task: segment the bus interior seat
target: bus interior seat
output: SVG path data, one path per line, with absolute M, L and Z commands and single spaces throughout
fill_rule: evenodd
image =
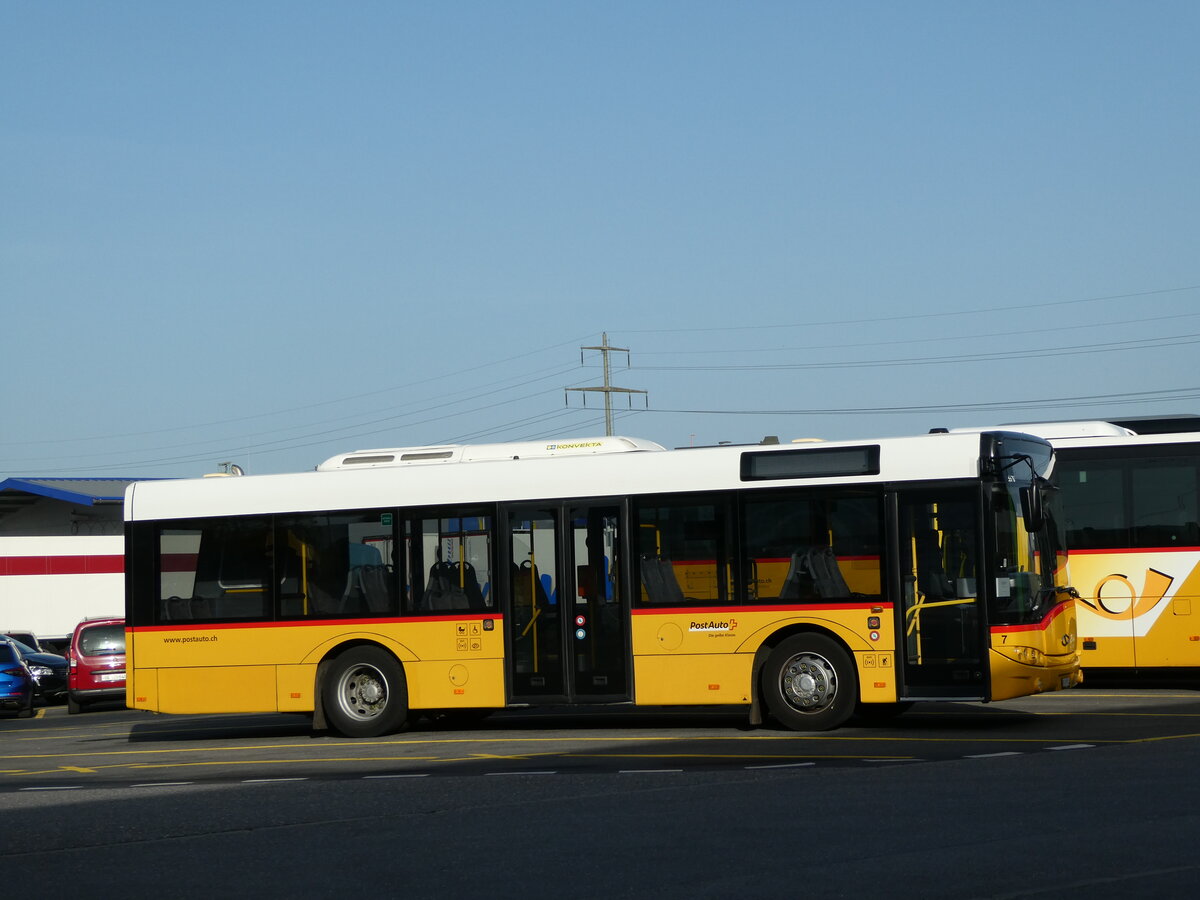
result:
M 803 593 L 802 588 L 806 577 L 802 570 L 802 551 L 794 551 L 791 556 L 789 567 L 779 592 L 778 599 L 785 600 L 800 600 Z
M 391 591 L 391 582 L 387 567 L 381 564 L 361 567 L 361 589 L 366 602 L 368 612 L 385 613 L 392 611 L 394 607 Z
M 486 607 L 474 568 L 470 563 L 438 562 L 431 566 L 420 608 L 430 611 L 483 611 Z
M 203 597 L 188 597 L 172 596 L 161 601 L 162 621 L 192 621 L 208 619 L 214 617 L 208 599 Z
M 837 558 L 831 547 L 815 546 L 793 552 L 787 574 L 780 590 L 779 600 L 798 600 L 810 598 L 831 599 L 851 597 L 852 593 L 842 574 Z
M 649 603 L 657 605 L 678 605 L 684 603 L 684 595 L 676 577 L 671 560 L 650 556 L 642 556 L 639 565 L 641 580 L 646 592 Z
M 529 559 L 519 564 L 514 563 L 512 567 L 512 578 L 514 605 L 529 605 L 531 596 L 536 595 L 536 606 L 545 607 L 551 603 L 546 591 L 542 576 L 538 569 Z
M 346 587 L 338 606 L 338 612 L 361 611 L 380 613 L 388 613 L 393 609 L 387 567 L 381 564 L 353 566 L 348 573 Z
M 164 621 L 171 621 L 188 620 L 192 618 L 190 598 L 185 598 L 178 596 L 172 596 L 162 600 L 161 614 Z

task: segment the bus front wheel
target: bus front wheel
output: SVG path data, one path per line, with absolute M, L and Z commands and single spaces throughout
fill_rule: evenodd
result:
M 347 737 L 373 737 L 393 732 L 402 727 L 408 715 L 406 683 L 401 665 L 393 656 L 380 647 L 355 647 L 343 653 L 333 661 L 322 687 L 322 701 L 326 719 L 334 730 Z
M 857 692 L 855 672 L 849 654 L 833 639 L 817 634 L 798 634 L 785 639 L 770 652 L 762 673 L 763 697 L 770 712 L 779 723 L 792 730 L 828 730 L 843 724 L 854 711 Z

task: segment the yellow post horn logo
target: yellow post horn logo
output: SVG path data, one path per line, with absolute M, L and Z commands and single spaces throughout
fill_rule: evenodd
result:
M 1144 586 L 1139 595 L 1133 584 L 1125 575 L 1117 573 L 1111 574 L 1102 579 L 1097 585 L 1094 592 L 1094 600 L 1084 600 L 1101 616 L 1116 620 L 1134 619 L 1150 611 L 1164 598 L 1167 591 L 1173 581 L 1173 577 L 1149 567 L 1146 571 Z M 1110 592 L 1109 596 L 1105 597 L 1104 590 L 1107 585 L 1121 585 L 1125 591 Z

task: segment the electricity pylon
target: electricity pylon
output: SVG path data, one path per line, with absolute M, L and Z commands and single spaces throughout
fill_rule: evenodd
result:
M 606 436 L 613 436 L 612 394 L 627 394 L 632 408 L 632 394 L 649 395 L 646 391 L 613 386 L 611 382 L 610 352 L 624 352 L 627 356 L 627 367 L 629 363 L 629 349 L 609 346 L 606 331 L 602 336 L 602 345 L 581 347 L 581 364 L 584 358 L 584 352 L 589 350 L 601 352 L 603 361 L 603 385 L 597 387 L 567 388 L 566 391 L 576 391 L 584 394 L 584 406 L 586 407 L 586 393 L 602 393 L 604 397 Z

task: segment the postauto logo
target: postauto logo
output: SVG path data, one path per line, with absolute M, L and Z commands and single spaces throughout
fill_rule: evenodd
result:
M 693 621 L 689 623 L 689 632 L 729 632 L 735 630 L 737 626 L 736 619 L 731 618 L 726 620 Z

